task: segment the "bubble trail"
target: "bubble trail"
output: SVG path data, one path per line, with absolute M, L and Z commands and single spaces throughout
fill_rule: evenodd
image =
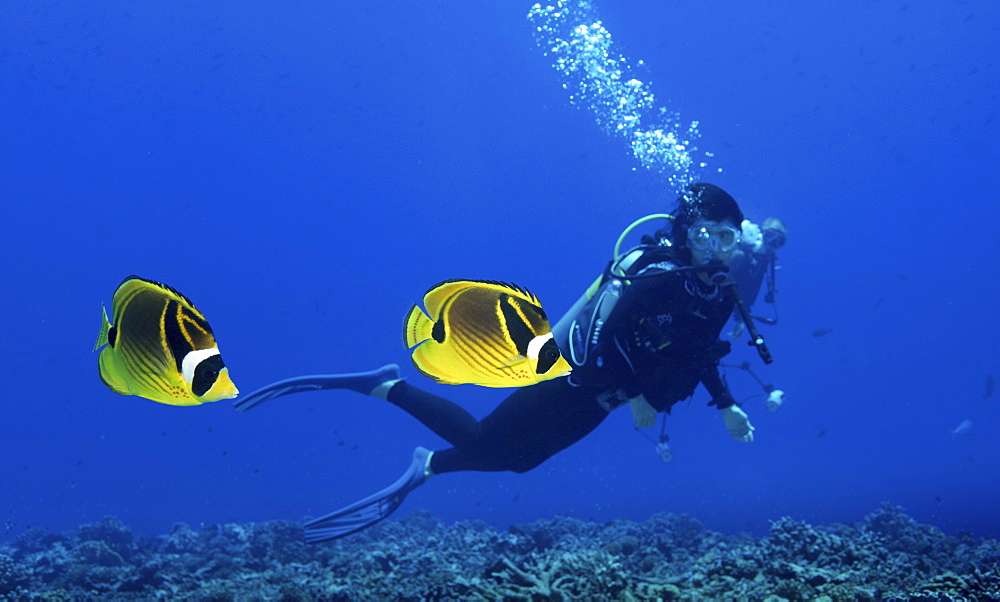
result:
M 529 10 L 528 19 L 535 27 L 535 41 L 553 61 L 552 65 L 560 74 L 563 88 L 569 92 L 571 104 L 588 108 L 597 122 L 609 135 L 621 137 L 627 142 L 634 157 L 643 168 L 664 176 L 670 186 L 679 191 L 696 179 L 695 170 L 708 167 L 704 161 L 696 164 L 692 156 L 698 149 L 692 143 L 700 137 L 697 120 L 683 126 L 677 113 L 657 106 L 649 84 L 634 77 L 628 60 L 613 48 L 612 35 L 595 16 L 592 6 L 587 0 L 558 0 L 553 4 L 536 4 Z

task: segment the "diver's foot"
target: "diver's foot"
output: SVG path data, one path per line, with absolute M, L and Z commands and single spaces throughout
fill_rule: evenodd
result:
M 377 390 L 388 383 L 394 384 L 400 380 L 399 366 L 393 363 L 385 365 L 375 370 L 364 372 L 329 376 L 336 377 L 340 388 L 348 389 L 366 395 L 370 395 L 378 397 L 385 397 L 376 394 Z
M 272 383 L 236 400 L 233 407 L 238 411 L 246 411 L 266 401 L 282 396 L 300 392 L 335 389 L 346 389 L 369 395 L 384 398 L 391 386 L 400 380 L 399 368 L 397 364 L 389 364 L 372 371 L 357 373 L 299 376 Z
M 346 536 L 370 527 L 391 515 L 401 504 L 407 495 L 426 481 L 433 474 L 430 470 L 430 460 L 433 452 L 422 447 L 417 447 L 414 452 L 411 464 L 407 470 L 398 480 L 388 487 L 370 496 L 325 516 L 313 520 L 305 524 L 305 538 L 308 543 L 316 543 Z

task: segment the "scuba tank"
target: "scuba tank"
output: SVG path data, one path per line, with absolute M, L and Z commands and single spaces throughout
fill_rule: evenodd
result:
M 675 219 L 668 214 L 651 214 L 635 221 L 623 231 L 616 242 L 610 262 L 604 273 L 597 278 L 552 328 L 553 335 L 563 354 L 575 369 L 584 366 L 593 358 L 600 368 L 601 357 L 591 358 L 592 352 L 598 342 L 602 328 L 620 299 L 624 288 L 630 279 L 626 272 L 647 249 L 669 246 L 669 241 L 662 239 L 662 243 L 639 245 L 622 254 L 620 248 L 625 238 L 637 227 L 654 219 Z
M 632 280 L 640 279 L 646 276 L 628 276 L 628 269 L 648 250 L 670 248 L 670 241 L 665 238 L 643 243 L 622 254 L 620 248 L 626 236 L 639 226 L 654 219 L 675 219 L 670 214 L 651 214 L 635 221 L 623 231 L 616 242 L 610 262 L 604 273 L 596 279 L 552 328 L 553 336 L 565 356 L 574 368 L 581 368 L 588 365 L 593 358 L 595 367 L 602 368 L 602 356 L 591 357 L 597 348 L 602 329 L 621 297 L 624 289 Z M 733 282 L 727 285 L 731 287 L 736 303 L 736 309 L 741 315 L 751 335 L 750 345 L 755 346 L 764 364 L 770 364 L 773 360 L 762 336 L 756 328 L 747 308 L 740 297 L 738 287 Z M 705 266 L 678 268 L 672 271 L 705 270 L 712 272 L 712 280 L 720 283 L 728 278 L 728 267 L 713 263 Z

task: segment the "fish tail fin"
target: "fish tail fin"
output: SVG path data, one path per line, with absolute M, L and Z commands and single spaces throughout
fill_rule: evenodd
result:
M 407 348 L 412 348 L 426 340 L 432 337 L 433 322 L 417 304 L 412 306 L 405 319 L 403 337 Z
M 129 390 L 128 384 L 121 376 L 118 371 L 117 366 L 112 357 L 110 349 L 106 349 L 99 354 L 99 374 L 102 381 L 108 388 L 117 393 L 125 395 L 133 394 Z
M 105 345 L 109 343 L 108 335 L 111 327 L 106 309 L 102 304 L 102 325 L 96 342 L 93 351 L 96 351 Z

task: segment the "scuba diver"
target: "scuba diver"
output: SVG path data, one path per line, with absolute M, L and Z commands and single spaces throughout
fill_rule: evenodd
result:
M 653 425 L 658 413 L 691 396 L 700 382 L 710 394 L 728 434 L 738 442 L 752 443 L 754 428 L 720 376 L 719 362 L 730 350 L 730 343 L 718 338 L 735 306 L 740 307 L 738 291 L 729 276 L 727 263 L 740 243 L 743 214 L 735 200 L 721 188 L 707 183 L 691 184 L 679 198 L 668 237 L 646 238 L 643 244 L 611 262 L 606 271 L 552 331 L 573 369 L 570 375 L 517 389 L 480 421 L 456 403 L 420 389 L 402 379 L 397 365 L 391 364 L 370 372 L 306 376 L 275 382 L 237 401 L 233 407 L 242 412 L 277 397 L 302 391 L 345 389 L 386 400 L 410 414 L 454 447 L 433 451 L 418 446 L 407 471 L 390 487 L 304 525 L 307 542 L 318 542 L 346 536 L 383 520 L 397 509 L 407 495 L 433 475 L 462 471 L 498 471 L 527 472 L 596 429 L 613 410 L 628 402 L 638 425 Z M 767 350 L 758 333 L 757 348 L 763 358 Z
M 731 276 L 738 285 L 743 299 L 749 308 L 755 302 L 766 277 L 767 283 L 767 290 L 764 301 L 773 306 L 775 305 L 776 286 L 775 279 L 777 268 L 777 252 L 787 241 L 787 227 L 780 219 L 768 217 L 759 225 L 745 219 L 741 226 L 741 241 L 729 263 Z M 734 316 L 735 324 L 730 336 L 735 339 L 739 339 L 745 331 L 745 324 L 738 314 Z M 776 308 L 772 317 L 752 316 L 757 321 L 772 325 L 777 323 L 777 313 Z
M 742 235 L 740 244 L 729 262 L 731 276 L 738 286 L 742 297 L 749 309 L 756 300 L 765 281 L 767 285 L 764 302 L 773 306 L 772 315 L 768 317 L 753 315 L 752 320 L 770 325 L 776 324 L 778 320 L 776 301 L 776 291 L 777 252 L 787 241 L 787 227 L 779 218 L 768 217 L 759 225 L 745 219 L 741 226 Z M 764 383 L 749 367 L 749 361 L 737 366 L 726 365 L 726 367 L 739 368 L 747 372 L 764 390 L 765 407 L 770 412 L 777 412 L 784 402 L 785 392 L 768 383 Z M 739 312 L 733 314 L 733 327 L 727 335 L 731 338 L 738 341 L 746 331 L 746 322 Z

